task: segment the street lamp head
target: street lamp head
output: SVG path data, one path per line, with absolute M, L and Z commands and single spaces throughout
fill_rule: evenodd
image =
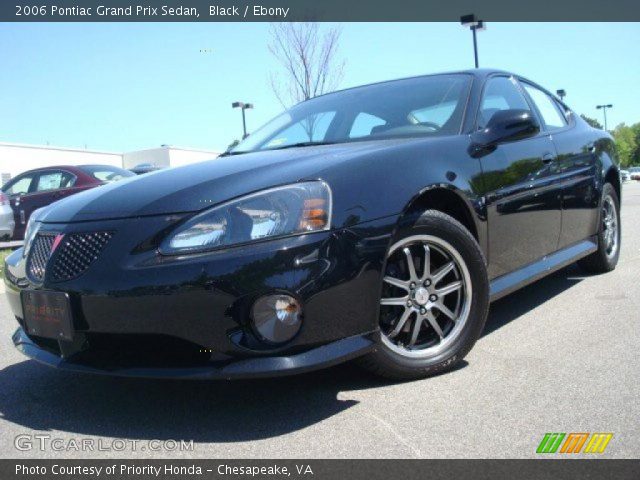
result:
M 461 25 L 468 27 L 473 30 L 479 31 L 486 30 L 486 23 L 482 20 L 477 19 L 476 15 L 465 15 L 460 17 L 460 21 Z
M 232 104 L 232 108 L 241 108 L 244 110 L 249 109 L 253 109 L 254 107 L 255 106 L 251 103 L 237 102 L 233 102 Z
M 475 15 L 471 14 L 472 15 L 464 15 L 460 17 L 460 22 L 462 26 L 467 26 L 471 27 L 472 26 L 476 26 L 478 22 Z
M 606 106 L 607 108 L 611 108 L 614 106 L 611 104 L 607 104 Z

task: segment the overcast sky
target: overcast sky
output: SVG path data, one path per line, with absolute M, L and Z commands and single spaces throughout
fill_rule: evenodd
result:
M 0 141 L 85 148 L 120 152 L 154 147 L 164 144 L 220 151 L 241 134 L 240 112 L 229 107 L 232 101 L 254 102 L 256 109 L 248 112 L 248 130 L 255 129 L 282 110 L 269 87 L 269 72 L 279 69 L 267 48 L 268 24 L 173 23 L 121 24 L 96 23 L 74 24 L 4 24 L 0 24 Z M 640 62 L 638 58 L 640 24 L 532 23 L 488 23 L 488 29 L 478 35 L 481 66 L 514 71 L 537 82 L 552 91 L 563 87 L 567 92 L 566 102 L 576 111 L 602 120 L 597 103 L 614 103 L 609 115 L 609 125 L 640 122 Z M 415 75 L 473 67 L 472 34 L 457 23 L 405 24 L 342 24 L 341 55 L 347 60 L 343 87 Z

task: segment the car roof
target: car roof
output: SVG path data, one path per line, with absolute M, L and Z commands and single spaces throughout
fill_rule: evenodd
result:
M 78 171 L 82 171 L 82 167 L 88 167 L 111 168 L 122 168 L 111 165 L 103 164 L 85 164 L 81 165 L 54 165 L 27 170 L 19 174 L 20 175 L 31 173 L 36 173 L 41 171 L 61 169 L 63 170 Z
M 105 164 L 84 164 L 82 165 L 77 165 L 76 168 L 84 168 L 88 167 L 93 168 L 112 168 L 123 169 L 123 168 L 118 166 Z
M 471 69 L 452 71 L 439 72 L 428 74 L 417 75 L 408 77 L 403 77 L 375 82 L 367 84 L 363 84 L 343 89 L 337 90 L 313 97 L 297 104 L 298 105 L 302 104 L 308 101 L 337 93 L 345 92 L 359 88 L 390 83 L 398 81 L 423 78 L 444 75 L 470 75 L 479 79 L 483 79 L 492 75 L 499 74 L 519 77 L 529 81 L 529 80 L 515 73 L 499 69 L 491 68 L 479 68 L 475 69 Z

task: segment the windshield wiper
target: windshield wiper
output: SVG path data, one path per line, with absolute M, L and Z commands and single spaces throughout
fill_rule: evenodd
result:
M 249 151 L 225 151 L 225 152 L 219 155 L 218 158 L 223 157 L 229 156 L 243 154 L 251 152 Z
M 291 148 L 302 147 L 334 144 L 339 142 L 310 141 L 306 141 L 304 142 L 300 142 L 279 147 L 270 148 L 265 150 L 278 150 Z
M 309 141 L 305 141 L 287 145 L 259 150 L 235 151 L 227 151 L 218 156 L 221 157 L 250 153 L 271 151 L 278 150 L 293 148 L 298 147 L 303 147 L 323 145 L 330 145 L 335 144 L 340 142 Z

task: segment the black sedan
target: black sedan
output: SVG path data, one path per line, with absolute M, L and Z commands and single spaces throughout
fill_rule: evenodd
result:
M 416 378 L 450 370 L 470 351 L 483 329 L 490 302 L 575 261 L 593 273 L 615 269 L 620 249 L 620 176 L 613 142 L 608 133 L 592 128 L 547 90 L 517 75 L 491 69 L 403 79 L 346 90 L 308 100 L 283 113 L 218 159 L 114 183 L 67 198 L 31 216 L 25 246 L 6 259 L 5 280 L 8 299 L 19 326 L 12 339 L 17 348 L 34 359 L 59 368 L 116 375 L 197 378 L 230 378 L 288 374 L 324 367 L 357 357 L 364 367 L 391 378 Z

